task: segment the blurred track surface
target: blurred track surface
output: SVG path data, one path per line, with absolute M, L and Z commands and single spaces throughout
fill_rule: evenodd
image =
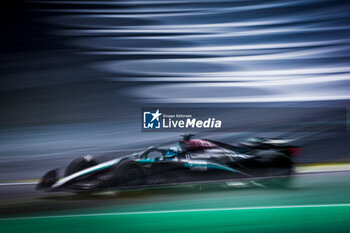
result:
M 102 230 L 106 232 L 143 232 L 147 231 L 190 232 L 230 232 L 234 231 L 247 232 L 270 232 L 277 231 L 290 232 L 307 229 L 311 232 L 346 232 L 349 226 L 350 215 L 350 199 L 348 194 L 350 190 L 349 173 L 328 173 L 324 174 L 305 175 L 296 177 L 289 189 L 275 189 L 249 186 L 243 187 L 230 187 L 219 184 L 213 185 L 172 187 L 143 190 L 125 191 L 87 196 L 80 196 L 69 194 L 43 194 L 25 197 L 9 198 L 7 203 L 1 203 L 0 208 L 1 214 L 0 227 L 7 232 L 22 232 L 26 230 L 38 232 L 63 232 L 59 225 L 64 225 L 65 229 L 72 228 L 76 231 L 93 232 Z

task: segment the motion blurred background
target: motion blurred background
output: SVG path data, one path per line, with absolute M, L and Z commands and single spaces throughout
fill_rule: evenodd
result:
M 33 183 L 48 169 L 66 166 L 73 158 L 86 154 L 99 155 L 114 151 L 117 156 L 135 152 L 151 145 L 166 145 L 175 143 L 179 138 L 179 132 L 141 133 L 140 109 L 145 106 L 186 107 L 216 107 L 233 108 L 237 107 L 310 108 L 315 107 L 348 109 L 350 96 L 350 5 L 349 1 L 325 0 L 280 0 L 266 1 L 216 0 L 164 0 L 74 1 L 67 0 L 47 1 L 1 0 L 0 17 L 1 31 L 0 84 L 0 183 Z M 331 163 L 335 162 L 343 164 L 349 160 L 349 134 L 345 126 L 341 131 L 314 130 L 288 136 L 299 139 L 304 148 L 302 156 L 295 159 L 298 164 Z M 49 202 L 42 200 L 31 185 L 11 186 L 2 185 L 0 189 L 0 212 L 4 217 L 24 213 L 28 206 L 22 203 L 31 203 L 32 210 L 49 211 L 41 206 Z M 253 136 L 280 136 L 287 133 L 257 129 L 258 132 L 215 132 L 204 136 L 230 143 Z M 349 182 L 341 182 L 334 193 L 324 196 L 325 203 L 336 195 L 335 202 L 349 202 L 347 195 L 339 196 L 340 190 L 350 188 Z M 311 189 L 310 193 L 296 193 L 304 201 L 320 192 L 319 188 L 331 184 L 327 182 Z M 80 208 L 90 207 L 96 201 L 76 200 L 68 199 L 69 206 L 73 201 Z M 220 193 L 196 193 L 187 197 L 189 203 L 200 195 L 216 198 Z M 281 193 L 270 191 L 265 196 L 284 198 Z M 118 206 L 125 201 L 117 198 L 106 202 Z M 58 210 L 57 200 L 50 200 L 52 210 Z M 132 202 L 141 202 L 148 199 L 140 195 Z M 245 200 L 258 203 L 255 194 Z M 262 126 L 266 119 L 253 116 Z M 248 194 L 243 191 L 236 191 L 237 198 Z M 171 198 L 173 194 L 161 193 L 161 198 Z M 223 115 L 225 121 L 229 122 L 231 116 Z M 274 115 L 269 120 L 279 121 Z

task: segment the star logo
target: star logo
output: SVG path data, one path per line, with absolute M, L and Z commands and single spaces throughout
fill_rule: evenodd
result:
M 159 121 L 159 116 L 163 115 L 161 114 L 163 113 L 159 113 L 159 109 L 156 109 L 158 110 L 154 113 L 151 113 L 151 114 L 153 117 L 151 121 L 152 122 L 155 120 Z

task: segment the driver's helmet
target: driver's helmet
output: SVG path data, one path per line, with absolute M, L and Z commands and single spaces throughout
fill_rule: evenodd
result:
M 177 152 L 173 150 L 168 150 L 166 154 L 164 155 L 164 159 L 167 160 L 171 160 L 175 158 L 177 154 Z

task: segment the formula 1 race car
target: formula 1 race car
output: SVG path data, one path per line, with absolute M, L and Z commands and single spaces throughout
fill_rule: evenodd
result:
M 172 147 L 166 149 L 154 147 L 149 148 L 143 152 L 130 155 L 99 163 L 93 157 L 89 155 L 73 160 L 66 169 L 63 177 L 58 178 L 58 170 L 51 170 L 42 177 L 36 188 L 40 190 L 53 191 L 90 192 L 133 187 L 200 182 L 239 179 L 246 179 L 251 180 L 269 177 L 280 177 L 289 178 L 293 173 L 293 164 L 291 156 L 298 152 L 298 148 L 291 146 L 288 141 L 280 139 L 262 138 L 255 138 L 243 143 L 232 145 L 207 139 L 192 139 L 192 135 L 184 135 L 178 146 Z

